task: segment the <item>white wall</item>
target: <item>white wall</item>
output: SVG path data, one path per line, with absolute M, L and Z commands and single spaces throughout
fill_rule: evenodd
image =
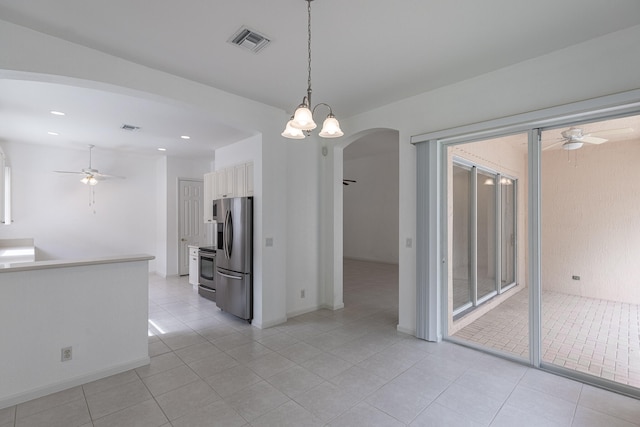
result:
M 319 137 L 311 136 L 303 140 L 291 140 L 287 150 L 286 165 L 282 162 L 287 174 L 287 186 L 283 190 L 287 193 L 286 208 L 282 211 L 287 213 L 287 288 L 286 300 L 288 317 L 315 310 L 322 305 L 319 281 L 320 251 L 320 230 L 318 226 L 320 219 L 320 201 L 319 197 L 320 183 L 321 142 Z M 300 296 L 303 289 L 305 297 Z
M 167 277 L 168 265 L 168 225 L 167 221 L 168 215 L 168 207 L 167 190 L 168 184 L 167 180 L 168 170 L 168 158 L 163 156 L 157 159 L 156 164 L 156 174 L 157 178 L 155 191 L 156 199 L 156 207 L 155 212 L 157 216 L 156 225 L 156 249 L 155 253 L 156 259 L 156 270 L 159 275 L 163 277 Z
M 63 259 L 79 259 L 98 256 L 120 255 L 126 253 L 144 253 L 154 255 L 156 251 L 156 159 L 131 154 L 93 148 L 93 167 L 110 174 L 123 176 L 127 179 L 104 181 L 93 187 L 94 193 L 93 197 L 90 187 L 79 182 L 79 175 L 57 174 L 54 170 L 76 171 L 86 167 L 88 160 L 88 149 L 73 150 L 14 142 L 3 142 L 2 146 L 12 165 L 13 225 L 0 227 L 0 237 L 5 238 L 34 238 L 37 249 L 36 260 Z M 90 207 L 90 200 L 95 200 L 95 204 Z
M 640 169 L 637 164 L 640 159 L 640 141 L 636 141 L 611 142 L 597 146 L 586 146 L 570 153 L 571 158 L 578 161 L 567 162 L 567 152 L 563 150 L 551 150 L 543 152 L 542 163 L 542 289 L 589 297 L 640 305 L 640 264 L 637 257 L 640 252 Z M 572 280 L 573 275 L 581 276 L 579 281 Z
M 387 141 L 392 147 L 391 151 L 376 152 L 364 157 L 344 159 L 344 178 L 358 181 L 343 188 L 344 228 L 344 257 L 377 262 L 398 263 L 399 238 L 398 231 L 399 203 L 398 197 L 399 173 L 399 158 L 397 133 L 384 133 L 384 135 L 393 137 Z M 349 151 L 356 149 L 355 145 L 365 145 L 373 135 L 356 141 L 344 149 L 344 156 L 348 157 Z

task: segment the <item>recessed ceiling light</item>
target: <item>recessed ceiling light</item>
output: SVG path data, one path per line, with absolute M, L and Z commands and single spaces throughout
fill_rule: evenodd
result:
M 56 132 L 49 131 L 48 134 L 53 136 L 57 136 L 60 134 Z
M 166 148 L 159 148 L 156 150 L 161 151 L 166 151 Z
M 190 136 L 184 135 L 182 135 L 181 138 L 186 140 L 190 139 Z
M 51 114 L 60 116 L 64 116 L 66 114 L 63 112 L 53 110 L 49 112 L 51 113 Z

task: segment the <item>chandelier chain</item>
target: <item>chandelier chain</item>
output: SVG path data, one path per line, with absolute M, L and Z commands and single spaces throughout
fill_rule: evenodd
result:
M 311 106 L 311 0 L 307 0 L 308 6 L 308 87 L 307 94 L 309 106 Z
M 308 81 L 307 94 L 303 99 L 302 103 L 298 105 L 293 115 L 287 123 L 284 130 L 281 134 L 283 137 L 293 139 L 303 139 L 311 134 L 311 130 L 315 129 L 318 125 L 313 121 L 313 116 L 317 107 L 322 106 L 329 108 L 329 113 L 323 123 L 322 129 L 318 135 L 323 138 L 336 138 L 344 135 L 337 120 L 333 114 L 331 107 L 325 103 L 320 103 L 312 107 L 311 96 L 312 92 L 311 83 L 311 62 L 312 58 L 311 45 L 311 0 L 305 0 L 307 4 L 308 26 L 307 24 L 308 42 Z

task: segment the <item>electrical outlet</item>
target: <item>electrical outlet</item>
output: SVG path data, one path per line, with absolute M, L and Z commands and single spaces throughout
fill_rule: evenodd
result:
M 265 240 L 265 246 L 268 247 L 273 247 L 273 238 L 271 237 L 267 237 Z
M 61 349 L 61 361 L 64 362 L 72 360 L 72 347 L 66 347 Z
M 304 289 L 300 291 L 300 296 L 301 298 L 305 298 L 305 295 L 306 293 Z
M 407 248 L 411 248 L 412 246 L 412 239 L 410 238 L 406 238 L 406 246 Z

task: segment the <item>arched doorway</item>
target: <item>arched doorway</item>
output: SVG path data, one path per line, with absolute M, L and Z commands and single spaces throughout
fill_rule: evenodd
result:
M 330 260 L 328 268 L 333 280 L 329 280 L 325 296 L 329 302 L 333 299 L 335 309 L 349 303 L 362 304 L 391 281 L 393 290 L 385 289 L 387 308 L 396 323 L 398 310 L 398 268 L 399 234 L 398 223 L 399 201 L 398 195 L 399 181 L 399 131 L 388 129 L 371 129 L 355 136 L 333 148 L 333 169 L 328 175 L 332 178 L 333 198 L 333 244 L 328 255 Z M 388 278 L 369 288 L 361 286 L 366 280 L 362 272 Z

